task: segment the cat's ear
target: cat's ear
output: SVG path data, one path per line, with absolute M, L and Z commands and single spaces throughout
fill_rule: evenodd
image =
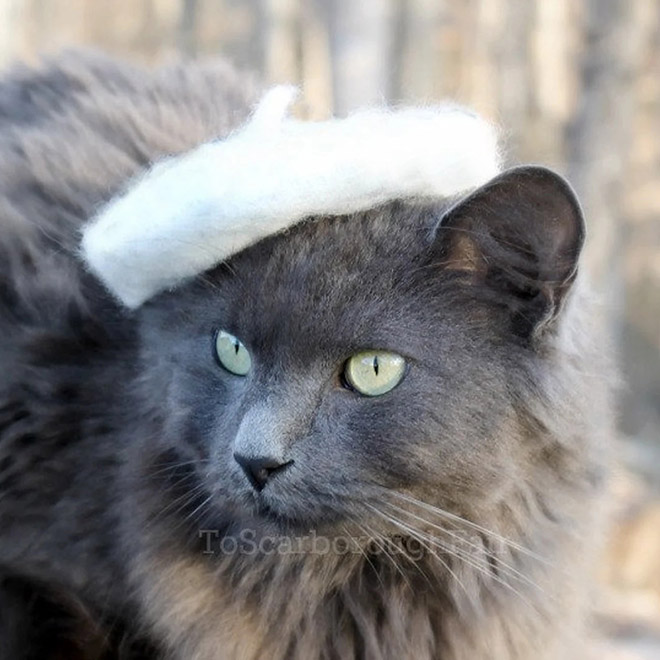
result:
M 445 213 L 435 229 L 436 244 L 441 248 L 445 270 L 460 272 L 470 284 L 488 290 L 491 301 L 510 310 L 515 333 L 528 337 L 552 323 L 559 313 L 562 303 L 576 276 L 578 261 L 585 235 L 584 220 L 577 198 L 569 185 L 562 177 L 543 167 L 525 166 L 507 170 L 453 206 Z

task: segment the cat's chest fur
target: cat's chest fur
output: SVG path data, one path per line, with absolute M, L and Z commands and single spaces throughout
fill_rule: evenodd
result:
M 274 537 L 265 554 L 224 541 L 218 530 L 206 530 L 205 540 L 192 550 L 168 543 L 169 530 L 154 530 L 142 517 L 149 509 L 146 505 L 123 531 L 131 537 L 130 582 L 138 597 L 146 622 L 166 645 L 173 660 L 255 660 L 259 658 L 369 660 L 510 660 L 584 658 L 586 613 L 590 596 L 590 582 L 604 513 L 601 499 L 594 496 L 592 477 L 580 467 L 566 470 L 551 482 L 522 483 L 493 504 L 478 527 L 449 524 L 413 508 L 426 522 L 419 527 L 429 533 L 420 544 L 400 536 L 397 543 L 345 530 L 348 537 L 367 544 L 350 552 L 333 552 L 332 538 L 327 545 L 306 534 L 298 546 L 285 537 Z M 272 551 L 285 540 L 288 552 Z M 127 509 L 140 506 L 128 496 Z M 493 529 L 497 527 L 507 536 L 498 536 Z M 312 541 L 320 551 L 309 552 Z
M 559 587 L 555 580 L 544 584 L 542 597 L 517 584 L 521 594 L 513 597 L 506 593 L 472 595 L 474 610 L 463 601 L 462 612 L 447 591 L 447 577 L 434 562 L 421 561 L 415 570 L 420 574 L 394 575 L 385 570 L 379 579 L 369 575 L 363 560 L 348 560 L 353 566 L 328 566 L 313 560 L 304 560 L 287 567 L 254 567 L 250 596 L 243 601 L 233 580 L 194 561 L 160 558 L 148 566 L 143 595 L 150 621 L 162 639 L 167 639 L 173 658 L 192 660 L 253 660 L 266 657 L 302 660 L 311 658 L 353 660 L 467 660 L 480 657 L 496 660 L 583 658 L 584 649 L 580 640 L 582 621 L 575 618 L 579 587 L 568 580 Z M 454 565 L 469 589 L 474 578 Z

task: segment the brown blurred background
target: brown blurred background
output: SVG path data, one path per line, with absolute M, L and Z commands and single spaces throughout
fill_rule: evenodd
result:
M 18 59 L 30 61 L 67 46 L 91 46 L 144 64 L 162 63 L 176 58 L 223 54 L 245 69 L 258 71 L 267 82 L 294 82 L 303 88 L 303 111 L 313 119 L 343 113 L 363 104 L 406 101 L 427 102 L 448 97 L 471 106 L 502 126 L 509 161 L 542 162 L 566 174 L 580 193 L 589 221 L 588 268 L 599 290 L 618 346 L 626 384 L 620 396 L 621 460 L 614 482 L 615 520 L 597 606 L 599 621 L 610 640 L 597 657 L 660 659 L 660 1 L 651 0 L 0 0 L 0 68 Z

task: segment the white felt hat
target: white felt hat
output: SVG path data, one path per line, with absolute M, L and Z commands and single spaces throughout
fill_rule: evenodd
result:
M 263 237 L 279 231 L 307 217 L 317 215 L 339 215 L 364 210 L 393 199 L 440 198 L 456 195 L 481 185 L 498 173 L 500 164 L 496 131 L 488 122 L 457 106 L 361 110 L 346 118 L 310 123 L 287 117 L 287 110 L 296 93 L 293 87 L 276 87 L 266 94 L 245 127 L 223 140 L 207 143 L 186 154 L 160 162 L 133 183 L 83 228 L 82 255 L 89 267 L 126 306 L 134 309 L 152 296 L 210 268 Z

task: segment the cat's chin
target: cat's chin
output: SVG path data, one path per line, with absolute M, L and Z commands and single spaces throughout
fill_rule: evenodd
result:
M 251 497 L 239 500 L 231 501 L 224 500 L 215 507 L 205 509 L 204 514 L 196 521 L 201 528 L 216 530 L 221 534 L 234 535 L 247 532 L 257 537 L 269 536 L 278 537 L 297 537 L 316 534 L 332 537 L 343 533 L 346 528 L 346 518 L 339 512 L 329 510 L 310 512 L 299 512 L 296 508 L 271 498 L 257 497 Z
M 253 514 L 255 521 L 286 535 L 297 535 L 309 533 L 313 530 L 317 532 L 329 533 L 341 523 L 342 517 L 337 513 L 327 512 L 321 515 L 310 516 L 297 514 L 286 509 L 263 500 L 257 503 Z

